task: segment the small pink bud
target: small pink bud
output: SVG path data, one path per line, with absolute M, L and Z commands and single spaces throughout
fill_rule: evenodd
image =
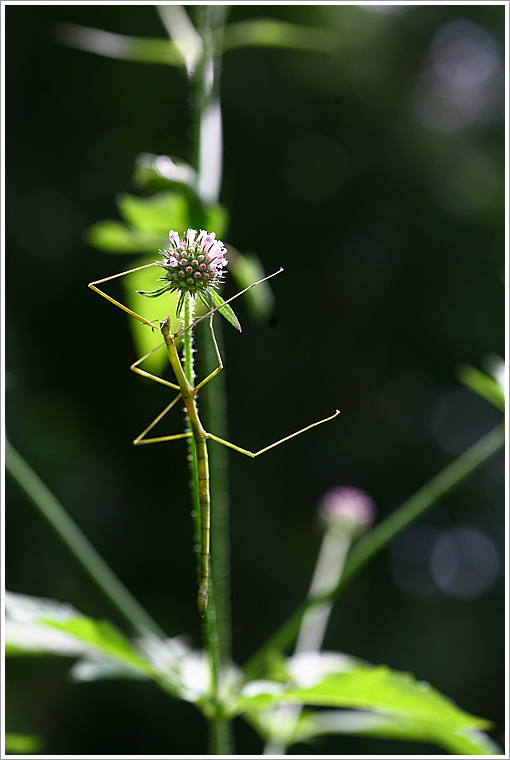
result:
M 321 517 L 327 524 L 335 525 L 360 532 L 366 530 L 376 517 L 376 504 L 365 491 L 354 487 L 335 487 L 324 494 L 318 505 L 318 510 Z

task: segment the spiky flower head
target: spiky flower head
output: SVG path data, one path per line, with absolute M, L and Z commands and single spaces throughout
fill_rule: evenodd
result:
M 169 250 L 159 250 L 164 259 L 154 262 L 165 271 L 158 280 L 166 284 L 152 292 L 139 291 L 141 295 L 149 297 L 157 297 L 168 291 L 180 291 L 177 313 L 181 310 L 184 299 L 186 293 L 199 297 L 209 309 L 211 297 L 222 279 L 227 262 L 225 257 L 226 248 L 221 241 L 217 240 L 214 232 L 210 233 L 204 230 L 197 231 L 189 228 L 181 237 L 174 229 L 169 232 Z

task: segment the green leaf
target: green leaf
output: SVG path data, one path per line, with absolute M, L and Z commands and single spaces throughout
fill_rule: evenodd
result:
M 88 617 L 80 615 L 65 621 L 50 619 L 42 619 L 38 621 L 43 625 L 47 625 L 68 634 L 84 644 L 93 651 L 103 655 L 139 672 L 148 675 L 152 675 L 152 671 L 147 662 L 140 658 L 127 638 L 108 620 L 94 620 Z
M 7 651 L 12 654 L 49 654 L 74 657 L 78 655 L 101 655 L 114 660 L 134 670 L 149 675 L 153 673 L 148 663 L 141 659 L 127 638 L 108 621 L 97 621 L 82 615 L 69 605 L 49 600 L 6 592 L 6 641 Z
M 301 716 L 293 737 L 293 743 L 300 741 L 308 741 L 319 736 L 337 734 L 345 735 L 368 736 L 379 738 L 388 738 L 411 741 L 420 741 L 433 743 L 442 747 L 451 754 L 466 755 L 484 755 L 501 754 L 501 748 L 484 733 L 475 729 L 462 729 L 458 731 L 443 730 L 444 728 L 422 723 L 419 719 L 403 716 L 391 716 L 368 712 L 345 710 L 325 711 L 309 712 Z
M 42 740 L 39 736 L 25 734 L 6 732 L 5 737 L 5 749 L 6 753 L 34 754 L 41 751 L 43 744 Z
M 147 676 L 145 673 L 135 670 L 117 660 L 96 657 L 90 658 L 84 655 L 73 665 L 70 671 L 70 677 L 77 682 L 89 682 L 99 680 L 146 680 Z
M 172 329 L 177 332 L 178 321 L 176 315 L 178 292 L 168 292 L 159 298 L 153 299 L 142 296 L 136 291 L 151 291 L 157 283 L 157 279 L 161 274 L 159 267 L 150 267 L 133 273 L 123 278 L 123 284 L 125 295 L 125 302 L 129 308 L 155 324 L 154 331 L 134 319 L 129 320 L 130 327 L 134 341 L 136 358 L 142 357 L 156 347 L 162 340 L 158 321 L 169 315 Z M 161 374 L 169 365 L 168 355 L 164 347 L 153 353 L 144 361 L 142 368 L 154 374 Z M 143 258 L 135 262 L 135 267 L 150 263 L 150 259 Z
M 261 681 L 259 693 L 251 694 L 258 684 L 252 682 L 249 695 L 240 699 L 235 709 L 235 715 L 247 709 L 263 708 L 272 704 L 297 703 L 321 706 L 354 707 L 374 710 L 385 713 L 412 716 L 425 722 L 430 722 L 457 730 L 463 728 L 485 728 L 489 726 L 488 722 L 465 713 L 426 683 L 416 681 L 410 674 L 393 671 L 385 666 L 374 666 L 354 670 L 350 672 L 331 674 L 318 683 L 307 688 L 292 688 L 274 689 Z
M 153 251 L 155 256 L 160 248 L 166 245 L 168 238 L 168 229 L 166 234 L 149 232 L 133 228 L 118 220 L 103 220 L 87 228 L 86 239 L 89 245 L 109 253 L 120 253 L 118 254 L 148 252 Z
M 189 203 L 183 194 L 169 191 L 162 191 L 144 199 L 127 193 L 120 193 L 116 200 L 119 211 L 122 216 L 129 224 L 138 229 L 167 236 L 171 229 L 182 231 L 188 228 L 190 219 Z
M 229 304 L 225 303 L 225 302 L 219 294 L 212 290 L 209 293 L 213 302 L 216 307 L 220 307 L 218 310 L 221 315 L 240 332 L 242 331 L 240 323 L 232 309 Z
M 494 376 L 468 365 L 460 365 L 458 372 L 458 376 L 461 382 L 476 393 L 484 398 L 499 409 L 504 412 L 505 408 L 505 399 L 503 389 Z
M 197 195 L 197 172 L 192 166 L 177 157 L 165 155 L 157 155 L 149 153 L 142 153 L 136 156 L 133 178 L 134 184 L 154 190 L 168 189 L 173 190 L 178 189 L 190 193 L 195 199 Z
M 5 596 L 6 610 L 5 640 L 8 653 L 20 655 L 49 655 L 81 658 L 71 671 L 75 680 L 92 680 L 98 678 L 151 678 L 166 692 L 174 697 L 201 705 L 209 691 L 209 673 L 208 664 L 203 652 L 191 649 L 177 637 L 164 640 L 151 635 L 136 639 L 136 647 L 108 620 L 98 621 L 81 614 L 69 605 L 51 600 L 6 592 Z
M 121 192 L 117 197 L 117 203 L 120 213 L 126 222 L 134 228 L 149 233 L 158 234 L 164 237 L 164 241 L 159 243 L 159 247 L 166 248 L 168 241 L 168 232 L 173 229 L 181 234 L 188 229 L 204 229 L 215 232 L 219 238 L 224 234 L 228 221 L 228 211 L 220 204 L 213 204 L 205 207 L 198 198 L 181 191 L 159 191 L 148 197 L 144 198 Z
M 290 681 L 287 685 L 274 681 L 253 681 L 246 684 L 238 698 L 229 705 L 230 714 L 234 716 L 247 711 L 251 712 L 250 720 L 266 730 L 271 726 L 270 719 L 274 710 L 254 716 L 252 711 L 263 711 L 287 704 L 321 707 L 354 708 L 356 712 L 351 714 L 350 726 L 345 712 L 331 713 L 328 720 L 318 718 L 322 713 L 310 713 L 305 720 L 296 722 L 287 729 L 293 732 L 286 738 L 291 742 L 328 732 L 356 733 L 363 731 L 383 735 L 434 742 L 450 751 L 455 747 L 474 750 L 468 754 L 486 753 L 491 741 L 480 733 L 480 729 L 488 728 L 491 724 L 462 710 L 446 697 L 425 682 L 417 681 L 411 674 L 394 671 L 385 666 L 375 666 L 334 653 L 308 653 L 288 659 L 286 665 Z
M 204 224 L 196 225 L 210 232 L 214 231 L 218 238 L 223 238 L 228 227 L 229 215 L 227 209 L 220 204 L 213 204 L 204 208 Z

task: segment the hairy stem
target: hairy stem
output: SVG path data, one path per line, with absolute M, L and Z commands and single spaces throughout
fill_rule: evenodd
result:
M 216 55 L 218 40 L 212 33 L 221 34 L 226 10 L 222 5 L 195 6 L 193 19 L 202 43 L 202 51 L 194 70 L 190 71 L 191 107 L 192 160 L 198 175 L 197 192 L 203 204 L 218 202 L 222 173 L 222 134 L 219 89 L 221 58 Z M 230 662 L 230 579 L 229 556 L 229 516 L 227 454 L 218 445 L 209 449 L 211 505 L 211 578 L 209 602 L 204 625 L 204 630 L 212 674 L 221 672 L 222 663 Z M 226 426 L 226 405 L 224 381 L 220 376 L 203 390 L 206 426 L 224 434 Z M 221 711 L 218 707 L 210 720 L 210 746 L 212 754 L 233 754 L 232 739 L 229 724 L 220 718 Z M 211 371 L 215 357 L 204 342 L 204 371 L 206 375 Z
M 195 25 L 202 41 L 202 57 L 192 77 L 192 133 L 194 137 L 193 160 L 198 176 L 198 192 L 203 203 L 214 203 L 218 202 L 222 173 L 222 135 L 220 93 L 221 58 L 215 51 L 220 49 L 226 10 L 223 5 L 195 6 L 194 13 Z M 227 663 L 231 658 L 230 592 L 230 545 L 228 477 L 228 454 L 224 447 L 214 445 L 209 448 L 209 460 L 211 475 L 211 569 L 215 585 L 215 601 L 221 661 Z M 224 374 L 220 374 L 201 391 L 206 427 L 221 437 L 227 437 L 227 405 Z M 204 375 L 209 374 L 215 366 L 216 354 L 207 334 L 201 345 L 202 364 Z M 217 339 L 221 345 L 222 337 L 222 319 L 215 327 Z
M 149 632 L 165 639 L 165 634 L 140 605 L 117 577 L 85 536 L 50 490 L 7 439 L 5 445 L 5 455 L 6 469 L 62 540 L 88 574 L 131 626 L 141 635 L 145 635 Z
M 308 610 L 333 600 L 361 569 L 399 534 L 422 516 L 442 498 L 465 480 L 500 450 L 503 448 L 505 440 L 504 424 L 501 424 L 446 467 L 384 520 L 355 544 L 346 561 L 343 574 L 334 588 L 326 594 L 320 594 L 305 601 L 276 632 L 250 659 L 245 665 L 245 673 L 251 676 L 259 672 L 272 652 L 285 650 L 295 639 L 298 634 L 303 617 Z
M 221 669 L 221 663 L 215 599 L 214 575 L 209 580 L 209 588 L 208 599 L 203 628 L 205 647 L 209 663 L 210 675 L 211 707 L 208 717 L 210 734 L 211 754 L 229 754 L 228 731 L 223 721 L 219 717 L 221 713 L 218 692 Z M 197 561 L 197 576 L 200 577 L 201 512 L 199 488 L 197 447 L 191 436 L 189 442 L 189 455 L 196 553 Z M 184 372 L 190 384 L 194 385 L 193 331 L 190 329 L 183 333 L 183 360 Z M 193 299 L 188 293 L 184 303 L 184 326 L 191 324 L 193 320 Z

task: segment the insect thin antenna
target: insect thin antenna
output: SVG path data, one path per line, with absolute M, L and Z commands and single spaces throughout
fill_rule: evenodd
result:
M 179 337 L 188 330 L 194 327 L 203 320 L 207 318 L 223 307 L 224 305 L 229 303 L 252 288 L 261 283 L 268 280 L 284 271 L 284 267 L 280 267 L 278 270 L 267 276 L 251 284 L 228 299 L 221 304 L 215 307 L 205 314 L 200 317 L 190 325 L 173 335 L 173 339 Z

